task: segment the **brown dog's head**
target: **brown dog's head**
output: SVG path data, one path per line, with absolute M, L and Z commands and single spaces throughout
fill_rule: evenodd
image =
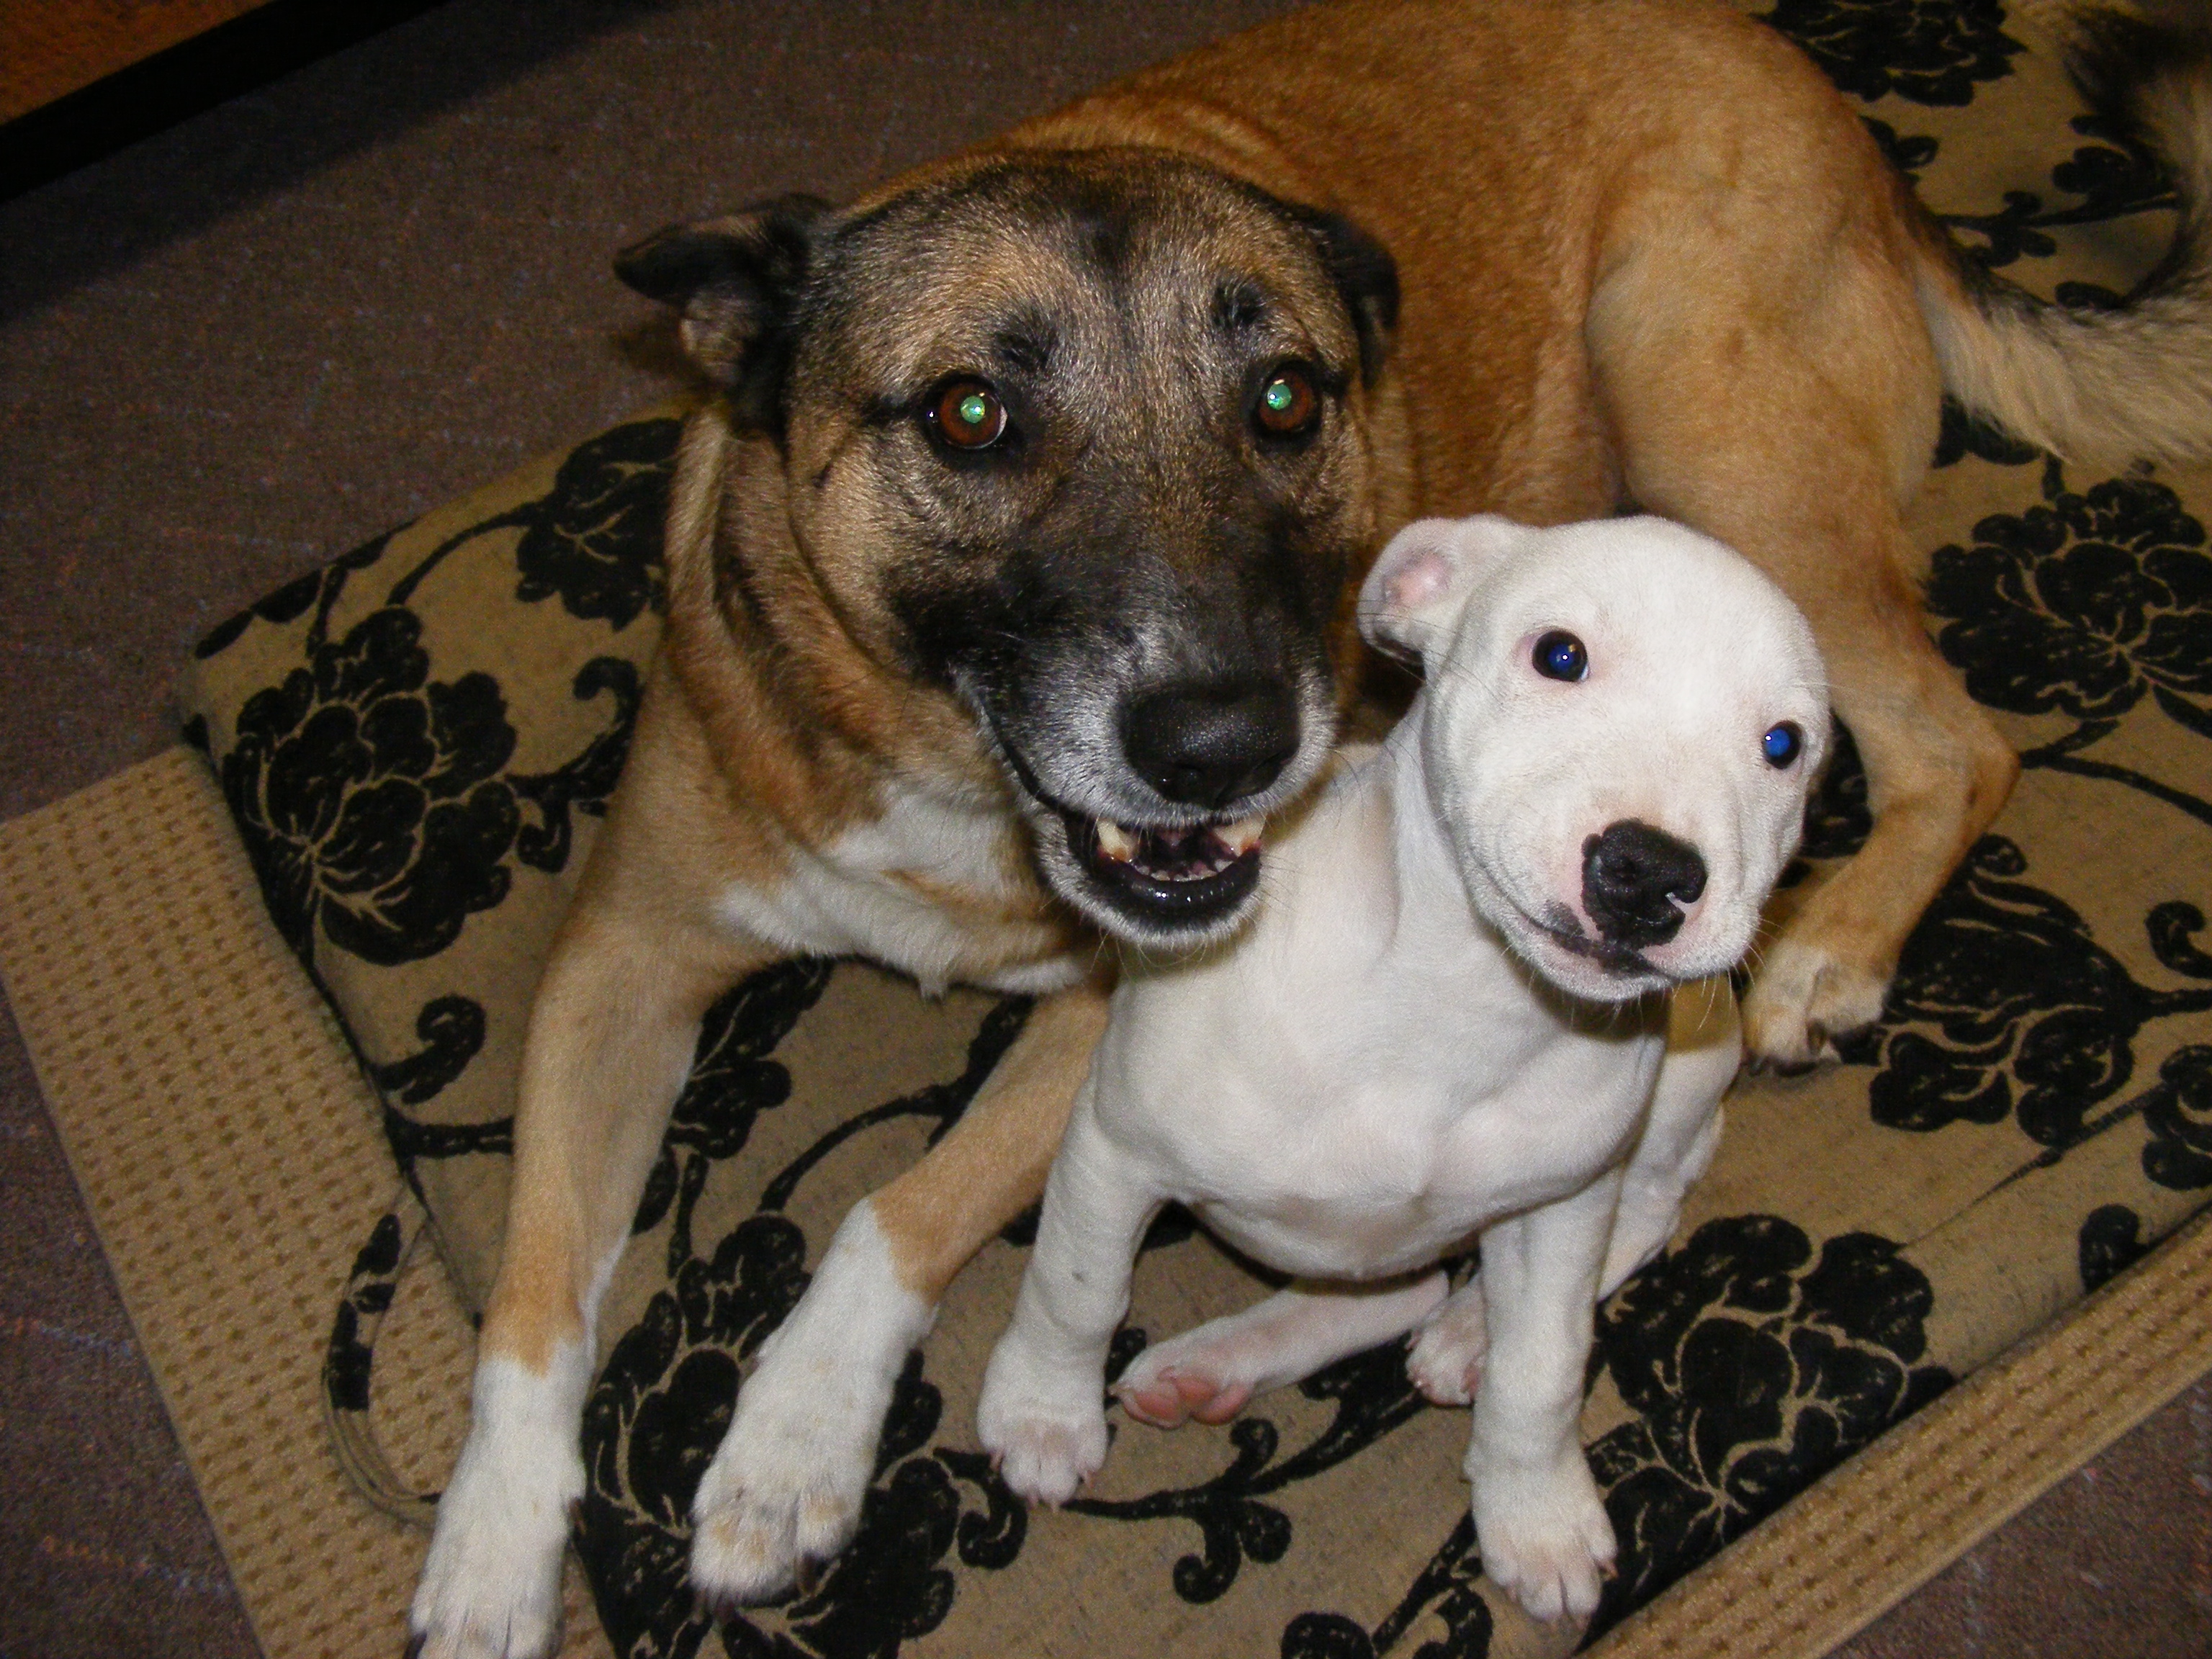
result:
M 1285 204 L 1223 173 L 1161 152 L 1133 150 L 1016 153 L 972 161 L 846 212 L 789 198 L 729 219 L 665 231 L 626 252 L 617 268 L 632 286 L 679 309 L 688 349 L 725 390 L 736 420 L 777 441 L 790 529 L 813 582 L 860 651 L 960 698 L 1018 787 L 1050 884 L 1108 930 L 1147 945 L 1194 944 L 1233 926 L 1257 884 L 1260 821 L 1310 781 L 1334 734 L 1333 638 L 1346 584 L 1378 540 L 1370 394 L 1395 320 L 1396 277 L 1388 254 L 1341 219 Z

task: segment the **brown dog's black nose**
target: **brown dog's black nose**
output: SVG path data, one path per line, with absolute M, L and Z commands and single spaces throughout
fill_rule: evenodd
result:
M 1186 682 L 1148 692 L 1129 703 L 1122 717 L 1123 750 L 1133 769 L 1164 798 L 1216 811 L 1270 786 L 1297 750 L 1299 733 L 1296 704 L 1288 688 L 1274 682 L 1241 680 L 1227 682 Z
M 1606 940 L 1635 949 L 1665 943 L 1680 929 L 1685 906 L 1694 903 L 1703 892 L 1708 874 L 1697 848 L 1663 831 L 1635 820 L 1623 820 L 1588 838 L 1583 846 L 1583 902 L 1601 934 Z

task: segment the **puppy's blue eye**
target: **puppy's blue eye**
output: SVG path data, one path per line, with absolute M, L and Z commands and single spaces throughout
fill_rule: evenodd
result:
M 1588 672 L 1588 656 L 1583 643 L 1571 634 L 1555 629 L 1539 637 L 1532 655 L 1533 666 L 1539 674 L 1558 680 L 1571 682 L 1582 680 Z
M 1783 722 L 1773 726 L 1765 733 L 1762 742 L 1763 752 L 1769 763 L 1778 769 L 1786 769 L 1796 760 L 1802 750 L 1803 739 L 1801 729 L 1794 722 Z

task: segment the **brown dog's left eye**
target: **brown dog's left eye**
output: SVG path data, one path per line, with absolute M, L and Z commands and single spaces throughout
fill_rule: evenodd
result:
M 1262 433 L 1269 437 L 1282 438 L 1300 436 L 1311 430 L 1319 419 L 1320 400 L 1310 380 L 1296 368 L 1285 367 L 1274 372 L 1261 386 L 1253 412 L 1253 420 Z
M 927 419 L 934 433 L 956 450 L 975 451 L 988 448 L 1004 434 L 1008 422 L 1003 402 L 988 384 L 974 379 L 960 379 L 946 384 L 927 411 Z

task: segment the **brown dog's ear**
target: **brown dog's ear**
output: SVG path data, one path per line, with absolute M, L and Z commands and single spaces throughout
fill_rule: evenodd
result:
M 769 430 L 776 426 L 781 380 L 799 300 L 812 262 L 817 234 L 831 210 L 828 204 L 811 196 L 789 194 L 726 217 L 666 228 L 621 251 L 613 265 L 617 275 L 634 289 L 680 313 L 680 334 L 686 351 L 714 383 L 726 390 L 740 421 Z
M 1395 338 L 1400 309 L 1400 284 L 1395 258 L 1381 243 L 1349 219 L 1340 215 L 1294 204 L 1287 205 L 1291 216 L 1315 239 L 1325 265 L 1351 313 L 1359 337 L 1362 380 L 1371 386 L 1381 371 Z

